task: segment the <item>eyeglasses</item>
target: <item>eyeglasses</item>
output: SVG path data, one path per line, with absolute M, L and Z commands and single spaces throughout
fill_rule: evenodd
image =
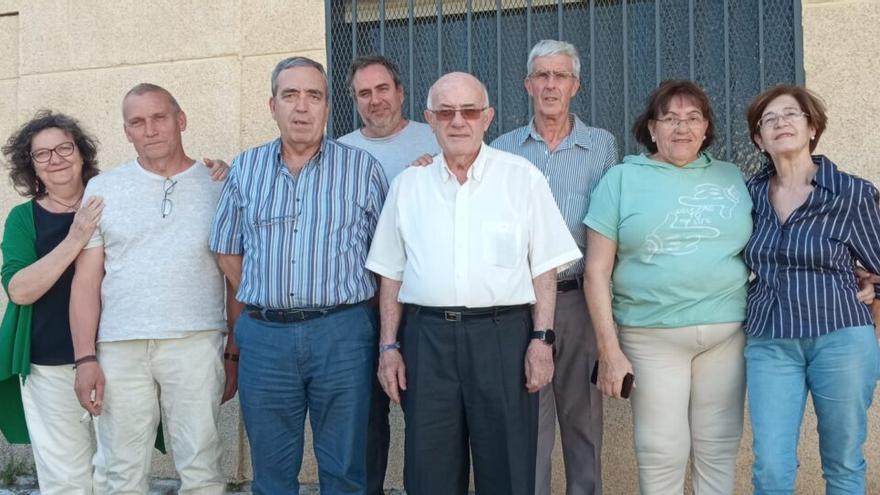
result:
M 484 107 L 481 108 L 444 109 L 436 110 L 429 109 L 428 111 L 432 112 L 439 121 L 450 121 L 454 119 L 457 113 L 460 113 L 465 120 L 476 120 L 480 118 L 483 112 L 490 107 Z
M 66 157 L 72 155 L 76 148 L 75 144 L 69 141 L 68 142 L 64 142 L 51 149 L 43 148 L 36 150 L 30 153 L 31 158 L 38 163 L 46 163 L 50 161 L 53 152 L 62 157 Z
M 558 71 L 538 70 L 531 73 L 528 77 L 529 79 L 538 80 L 542 82 L 546 82 L 551 79 L 562 80 L 560 81 L 575 78 L 574 73 L 569 71 Z
M 767 127 L 773 127 L 781 120 L 787 123 L 791 123 L 793 121 L 802 117 L 808 117 L 808 114 L 798 110 L 790 109 L 792 110 L 786 110 L 781 114 L 769 113 L 763 116 L 758 122 L 758 128 Z
M 706 119 L 702 117 L 693 116 L 684 119 L 680 119 L 673 117 L 669 117 L 661 119 L 655 119 L 656 122 L 669 129 L 677 129 L 680 124 L 684 123 L 688 129 L 698 127 L 705 123 Z
M 177 183 L 178 182 L 166 177 L 164 184 L 164 196 L 162 202 L 162 217 L 163 219 L 170 215 L 172 211 L 173 207 L 173 201 L 169 197 Z

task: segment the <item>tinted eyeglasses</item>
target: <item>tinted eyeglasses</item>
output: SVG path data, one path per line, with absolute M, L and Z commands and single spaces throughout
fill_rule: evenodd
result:
M 483 111 L 484 111 L 489 107 L 485 107 L 481 108 L 473 108 L 451 109 L 443 109 L 435 110 L 429 109 L 429 111 L 433 113 L 436 119 L 440 121 L 450 121 L 454 119 L 457 113 L 460 113 L 465 120 L 478 120 L 481 116 Z

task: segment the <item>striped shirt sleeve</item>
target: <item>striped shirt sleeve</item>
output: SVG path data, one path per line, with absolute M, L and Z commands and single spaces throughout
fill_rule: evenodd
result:
M 855 212 L 851 215 L 852 225 L 848 244 L 864 267 L 873 273 L 880 274 L 880 194 L 874 185 L 862 181 L 856 192 L 858 196 Z M 875 285 L 876 296 L 880 298 L 880 285 Z

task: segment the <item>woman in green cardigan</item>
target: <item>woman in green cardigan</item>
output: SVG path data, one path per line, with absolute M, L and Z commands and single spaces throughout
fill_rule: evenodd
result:
M 63 114 L 42 111 L 11 136 L 2 150 L 8 164 L 13 185 L 28 201 L 13 208 L 6 220 L 2 243 L 2 282 L 9 298 L 0 333 L 0 428 L 11 443 L 31 442 L 41 494 L 93 494 L 93 458 L 95 450 L 90 431 L 91 425 L 74 393 L 73 351 L 68 319 L 68 304 L 75 259 L 92 234 L 100 219 L 103 203 L 99 197 L 80 204 L 85 184 L 98 173 L 96 140 L 85 133 L 77 121 Z

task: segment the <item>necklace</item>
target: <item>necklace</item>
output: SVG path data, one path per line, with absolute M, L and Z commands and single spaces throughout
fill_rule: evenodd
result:
M 47 193 L 47 198 L 59 205 L 64 207 L 68 210 L 73 211 L 78 211 L 79 206 L 82 199 L 82 195 L 74 202 L 70 204 L 64 202 L 56 198 L 51 194 Z

